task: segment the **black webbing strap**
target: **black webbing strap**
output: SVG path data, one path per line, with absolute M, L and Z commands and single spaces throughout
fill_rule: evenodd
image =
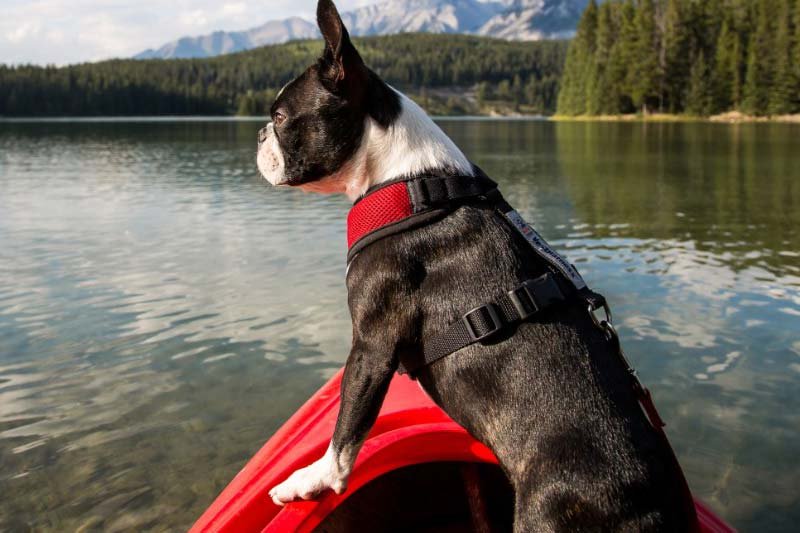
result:
M 486 176 L 442 176 L 440 177 L 420 177 L 408 181 L 407 186 L 414 213 L 420 213 L 443 205 L 454 204 L 468 199 L 487 195 L 491 192 L 497 190 L 497 184 Z
M 399 370 L 401 374 L 413 374 L 421 368 L 470 345 L 489 339 L 508 328 L 525 321 L 555 304 L 565 301 L 569 296 L 562 289 L 553 274 L 549 273 L 534 280 L 529 280 L 490 303 L 482 305 L 465 314 L 460 320 L 450 325 L 445 331 L 426 340 L 421 359 L 413 361 L 404 361 Z

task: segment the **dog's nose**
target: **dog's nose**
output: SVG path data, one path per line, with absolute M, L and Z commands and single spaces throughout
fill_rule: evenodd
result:
M 265 127 L 258 131 L 258 143 L 261 144 L 267 139 L 268 133 L 268 127 Z

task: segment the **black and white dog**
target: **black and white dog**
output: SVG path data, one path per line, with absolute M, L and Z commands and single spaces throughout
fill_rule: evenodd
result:
M 684 490 L 683 477 L 669 450 L 640 408 L 624 366 L 580 302 L 554 307 L 533 321 L 521 324 L 513 336 L 488 344 L 474 344 L 421 370 L 417 376 L 425 391 L 456 421 L 495 453 L 515 490 L 515 531 L 688 531 L 694 529 L 693 507 Z M 422 340 L 441 332 L 468 310 L 548 270 L 543 260 L 493 210 L 466 204 L 439 221 L 382 239 L 364 249 L 350 265 L 347 280 L 354 339 L 341 386 L 341 408 L 331 444 L 322 459 L 296 472 L 269 493 L 278 506 L 299 499 L 312 499 L 327 489 L 342 493 L 362 444 L 376 418 L 391 379 L 403 358 L 422 349 Z M 259 134 L 258 167 L 269 183 L 325 193 L 344 193 L 355 201 L 371 188 L 395 178 L 421 175 L 472 176 L 476 167 L 414 102 L 391 88 L 365 66 L 331 0 L 319 0 L 317 17 L 326 45 L 322 58 L 282 90 L 271 110 L 272 120 Z

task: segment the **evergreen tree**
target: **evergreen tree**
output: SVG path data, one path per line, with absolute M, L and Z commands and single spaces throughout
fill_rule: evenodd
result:
M 612 3 L 604 3 L 599 6 L 596 33 L 596 44 L 593 64 L 590 73 L 590 81 L 587 90 L 588 95 L 587 102 L 587 111 L 589 115 L 606 114 L 619 114 L 619 94 L 620 88 L 611 69 L 611 63 L 614 52 L 614 45 L 618 38 L 618 29 L 614 19 L 614 12 L 616 5 Z
M 750 38 L 747 67 L 747 73 L 743 106 L 746 111 L 758 115 L 764 115 L 768 112 L 769 97 L 773 84 L 772 76 L 773 72 L 771 59 L 773 51 L 771 20 L 771 0 L 759 0 L 756 10 L 757 14 L 757 21 L 756 28 Z
M 512 95 L 511 84 L 508 79 L 503 79 L 498 85 L 495 92 L 496 96 L 501 99 L 507 101 L 512 100 Z
M 650 112 L 657 107 L 675 113 L 709 114 L 740 108 L 756 114 L 800 112 L 800 0 L 608 0 L 601 4 L 597 12 L 594 47 L 587 45 L 588 26 L 583 26 L 569 50 L 558 108 L 592 114 L 611 113 Z
M 685 6 L 685 0 L 668 0 L 666 8 L 664 27 L 664 83 L 662 98 L 670 112 L 676 112 L 684 108 L 683 97 L 688 83 L 690 47 L 690 33 Z
M 253 96 L 252 91 L 248 91 L 248 93 L 244 95 L 240 96 L 238 108 L 237 115 L 242 116 L 256 116 L 257 114 L 256 102 Z
M 794 92 L 792 112 L 800 113 L 800 0 L 796 0 L 795 3 L 793 23 L 794 28 L 792 61 L 794 76 Z
M 581 115 L 587 112 L 586 102 L 587 98 L 587 82 L 589 81 L 590 67 L 594 57 L 597 21 L 597 5 L 595 0 L 590 1 L 580 20 L 575 37 L 569 47 L 564 73 L 562 88 L 558 103 L 558 113 L 566 115 Z
M 741 73 L 740 66 L 742 61 L 741 56 L 741 44 L 739 36 L 731 29 L 731 25 L 727 19 L 723 24 L 716 44 L 713 80 L 713 88 L 714 100 L 712 108 L 712 112 L 721 112 L 736 108 L 741 104 Z
M 477 85 L 476 90 L 476 99 L 479 105 L 479 106 L 483 106 L 490 97 L 490 85 L 487 81 L 482 81 Z
M 657 67 L 658 67 L 656 41 L 655 10 L 654 0 L 640 0 L 634 21 L 636 35 L 633 47 L 633 63 L 630 70 L 631 96 L 635 107 L 646 114 L 655 108 L 660 100 Z
M 265 114 L 277 91 L 317 59 L 322 49 L 321 41 L 295 41 L 288 43 L 268 46 L 240 53 L 210 58 L 165 60 L 116 60 L 62 67 L 0 66 L 0 115 L 19 116 L 72 115 L 181 115 L 194 114 L 221 115 L 238 113 Z M 406 34 L 357 39 L 356 44 L 368 65 L 391 84 L 412 94 L 418 94 L 421 87 L 436 88 L 450 87 L 455 79 L 463 87 L 485 82 L 493 85 L 504 79 L 513 80 L 517 74 L 523 82 L 531 79 L 530 87 L 541 92 L 531 96 L 543 105 L 542 112 L 552 113 L 568 45 L 565 41 L 533 42 L 515 42 L 460 35 Z M 429 97 L 431 106 L 443 106 L 447 99 Z
M 619 113 L 631 113 L 637 111 L 632 97 L 633 89 L 633 77 L 631 73 L 631 67 L 634 63 L 636 48 L 636 40 L 637 34 L 635 22 L 635 8 L 633 0 L 626 0 L 619 9 L 619 31 L 620 37 L 612 50 L 612 56 L 609 62 L 609 69 L 612 80 L 620 88 Z
M 792 61 L 793 38 L 791 29 L 793 0 L 779 0 L 780 6 L 777 22 L 778 26 L 775 38 L 774 52 L 775 58 L 773 76 L 773 84 L 769 95 L 768 114 L 778 115 L 790 113 L 794 107 L 796 96 L 796 89 Z
M 524 89 L 521 76 L 519 74 L 515 74 L 511 86 L 511 100 L 517 108 L 523 102 L 524 98 Z
M 686 111 L 692 115 L 701 116 L 707 116 L 711 112 L 713 94 L 708 71 L 707 63 L 702 53 L 699 53 L 693 62 L 690 73 L 688 92 L 686 98 Z

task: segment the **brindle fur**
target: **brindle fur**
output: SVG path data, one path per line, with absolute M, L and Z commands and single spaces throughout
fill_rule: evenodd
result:
M 432 398 L 453 418 L 494 451 L 516 491 L 516 531 L 689 531 L 689 520 L 679 472 L 674 469 L 669 450 L 643 414 L 630 387 L 629 376 L 601 332 L 593 324 L 584 305 L 577 301 L 554 308 L 489 345 L 475 344 L 422 369 L 418 378 Z M 544 273 L 546 266 L 527 243 L 491 209 L 467 205 L 435 224 L 380 240 L 362 251 L 353 261 L 347 279 L 353 327 L 353 345 L 342 386 L 342 408 L 333 440 L 334 447 L 360 442 L 372 426 L 389 383 L 401 360 L 414 357 L 421 351 L 421 339 L 442 331 L 467 310 L 494 299 L 524 279 L 532 279 Z

